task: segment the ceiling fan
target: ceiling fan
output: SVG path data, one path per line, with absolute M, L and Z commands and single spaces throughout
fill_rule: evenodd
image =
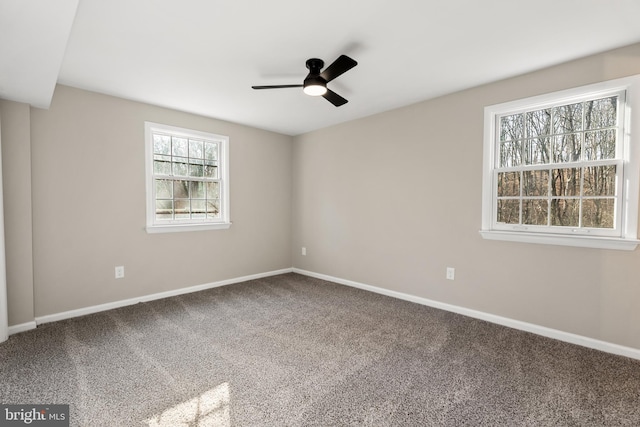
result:
M 322 96 L 337 107 L 345 104 L 349 101 L 327 88 L 327 83 L 331 81 L 357 65 L 356 61 L 345 55 L 341 55 L 330 65 L 322 71 L 321 71 L 324 66 L 324 61 L 317 58 L 311 58 L 306 61 L 306 66 L 309 70 L 309 74 L 305 78 L 302 84 L 281 85 L 259 86 L 252 86 L 253 89 L 273 89 L 303 87 L 304 93 L 313 96 Z

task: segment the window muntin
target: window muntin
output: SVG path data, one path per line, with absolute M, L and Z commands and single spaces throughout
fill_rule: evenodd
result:
M 217 228 L 225 228 L 229 227 L 228 212 L 228 176 L 227 165 L 228 137 L 146 122 L 147 154 L 147 231 L 175 231 Z
M 493 228 L 497 229 L 552 233 L 586 233 L 605 236 L 620 236 L 621 193 L 618 189 L 624 171 L 623 157 L 624 90 L 605 95 L 587 96 L 581 101 L 550 104 L 496 115 L 495 148 L 497 152 L 493 174 L 494 190 Z

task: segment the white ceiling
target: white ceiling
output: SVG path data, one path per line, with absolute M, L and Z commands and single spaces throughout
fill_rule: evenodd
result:
M 325 0 L 321 2 L 297 0 L 0 0 L 0 97 L 47 108 L 52 98 L 54 82 L 257 127 L 291 135 L 295 135 L 588 55 L 640 41 L 640 0 Z M 329 64 L 341 54 L 351 55 L 360 65 L 328 84 L 330 88 L 351 101 L 338 109 L 325 100 L 304 95 L 301 89 L 251 90 L 251 85 L 300 84 L 307 73 L 305 60 L 317 56 Z

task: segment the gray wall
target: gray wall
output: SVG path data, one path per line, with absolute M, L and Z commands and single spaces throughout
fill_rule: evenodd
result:
M 4 206 L 7 290 L 9 326 L 33 321 L 34 317 L 33 270 L 32 253 L 31 177 L 30 114 L 29 105 L 0 100 L 0 127 L 2 134 L 2 163 Z
M 341 278 L 636 348 L 640 348 L 640 249 L 632 252 L 488 241 L 480 237 L 483 145 L 483 108 L 488 105 L 609 79 L 640 73 L 640 44 L 514 78 L 475 88 L 374 116 L 298 136 L 293 141 L 293 264 L 297 268 Z M 457 268 L 455 281 L 444 280 L 447 266 Z M 301 256 L 301 246 L 307 247 L 307 256 Z
M 3 131 L 12 131 L 4 122 L 11 122 L 17 130 L 7 138 L 3 135 L 3 154 L 7 163 L 4 174 L 8 264 L 8 282 L 10 325 L 32 320 L 37 317 L 135 297 L 290 267 L 291 177 L 291 137 L 216 120 L 62 86 L 57 86 L 50 110 L 32 109 L 19 108 L 10 108 L 11 118 L 3 111 Z M 231 229 L 200 232 L 147 234 L 145 230 L 145 189 L 144 120 L 230 136 L 230 159 Z M 11 185 L 29 174 L 19 168 L 28 164 L 25 159 L 29 146 L 29 128 L 31 143 L 31 190 L 33 225 L 33 297 L 29 296 L 27 271 L 30 259 L 26 253 L 17 254 L 28 238 L 26 231 L 20 234 L 26 240 L 18 242 L 10 237 L 17 224 L 21 228 L 28 220 L 15 212 L 14 202 L 29 193 L 28 181 L 13 191 Z M 125 265 L 125 279 L 114 280 L 115 265 Z M 19 146 L 20 165 L 12 163 Z

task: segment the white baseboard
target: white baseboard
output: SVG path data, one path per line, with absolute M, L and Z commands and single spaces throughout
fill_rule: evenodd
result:
M 29 322 L 28 322 L 11 326 L 8 327 L 8 334 L 11 335 L 27 331 L 33 329 L 35 329 L 37 326 L 35 321 L 31 321 Z
M 436 301 L 403 293 L 335 277 L 295 268 L 293 268 L 293 272 L 337 283 L 412 302 L 478 319 L 543 336 L 605 352 L 640 360 L 640 349 L 632 348 L 550 328 L 475 310 Z
M 134 298 L 112 302 L 59 313 L 37 317 L 35 319 L 34 326 L 42 324 L 91 314 L 144 302 L 200 291 L 208 289 L 251 280 L 292 272 L 292 268 L 278 270 L 230 279 L 163 292 Z M 16 326 L 8 328 L 11 335 L 11 329 Z M 21 330 L 12 333 L 22 332 Z

